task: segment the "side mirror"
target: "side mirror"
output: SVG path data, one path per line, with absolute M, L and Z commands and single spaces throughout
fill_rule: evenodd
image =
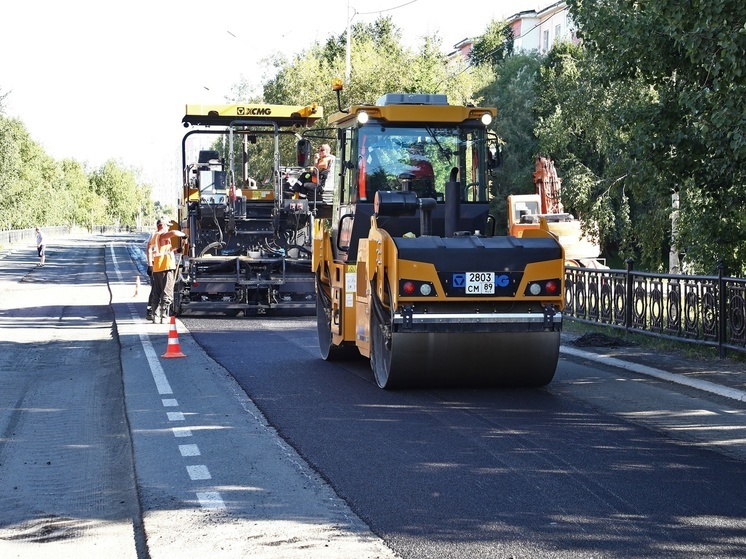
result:
M 306 167 L 312 165 L 312 161 L 311 154 L 312 148 L 310 140 L 306 139 L 299 139 L 296 143 L 296 156 L 297 166 L 302 167 Z

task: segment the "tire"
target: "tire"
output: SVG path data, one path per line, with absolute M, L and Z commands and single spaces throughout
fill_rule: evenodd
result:
M 388 336 L 386 333 L 387 327 L 374 311 L 371 315 L 371 365 L 377 385 L 382 389 L 390 388 L 391 356 L 391 343 L 390 326 L 388 326 Z
M 325 361 L 338 361 L 347 360 L 360 357 L 360 354 L 356 346 L 342 346 L 334 345 L 331 329 L 331 301 L 323 290 L 322 286 L 317 283 L 316 311 L 317 313 L 317 331 L 320 355 Z
M 173 314 L 178 317 L 182 315 L 183 311 L 182 304 L 182 296 L 183 282 L 177 280 L 174 285 L 173 302 Z
M 392 312 L 375 296 L 375 280 L 371 283 L 372 301 L 372 306 L 370 330 L 371 346 L 371 365 L 377 385 L 385 390 L 395 387 L 391 377 L 392 363 L 393 329 Z

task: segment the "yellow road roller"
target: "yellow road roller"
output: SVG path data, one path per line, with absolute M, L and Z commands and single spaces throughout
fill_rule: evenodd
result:
M 336 131 L 334 192 L 330 212 L 314 221 L 312 267 L 315 275 L 318 338 L 321 356 L 328 361 L 358 356 L 369 358 L 377 385 L 386 389 L 449 386 L 543 386 L 552 381 L 558 361 L 564 297 L 564 249 L 546 227 L 524 232 L 522 238 L 494 235 L 495 218 L 489 214 L 490 176 L 499 163 L 496 135 L 488 129 L 498 110 L 449 104 L 444 94 L 386 94 L 371 105 L 354 105 L 343 110 L 337 87 L 339 111 L 329 116 L 329 126 Z

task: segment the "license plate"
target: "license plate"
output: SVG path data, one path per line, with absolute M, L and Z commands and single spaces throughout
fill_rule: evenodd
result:
M 466 294 L 495 294 L 495 276 L 494 272 L 466 272 L 465 285 L 465 290 Z

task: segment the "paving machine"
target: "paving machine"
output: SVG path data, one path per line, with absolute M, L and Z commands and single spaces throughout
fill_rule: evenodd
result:
M 307 106 L 262 105 L 187 105 L 183 123 L 191 129 L 182 140 L 183 190 L 179 210 L 179 225 L 187 234 L 186 245 L 182 251 L 175 289 L 174 312 L 221 312 L 229 315 L 246 314 L 262 314 L 273 309 L 313 310 L 315 306 L 314 279 L 311 269 L 311 245 L 313 216 L 324 203 L 316 169 L 310 166 L 310 142 L 300 134 L 323 116 L 323 109 L 314 104 Z M 265 172 L 254 179 L 250 173 L 250 148 L 257 153 L 263 144 Z M 293 153 L 292 165 L 281 165 L 281 153 Z
M 376 382 L 382 389 L 445 385 L 468 386 L 542 386 L 552 381 L 558 361 L 563 304 L 564 252 L 556 237 L 544 228 L 524 232 L 523 238 L 493 236 L 495 220 L 489 214 L 489 176 L 497 164 L 496 136 L 487 129 L 497 109 L 450 105 L 444 95 L 414 94 L 386 94 L 373 105 L 355 105 L 343 110 L 339 98 L 340 84 L 336 84 L 339 109 L 327 122 L 337 130 L 336 150 L 339 170 L 335 180 L 331 217 L 315 222 L 312 267 L 316 277 L 318 338 L 321 356 L 328 361 L 358 355 L 369 358 Z

